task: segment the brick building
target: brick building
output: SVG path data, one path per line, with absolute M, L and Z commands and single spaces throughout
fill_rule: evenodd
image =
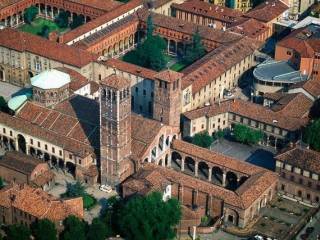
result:
M 315 24 L 311 24 L 305 27 L 295 30 L 282 40 L 276 44 L 275 59 L 278 60 L 285 60 L 290 62 L 296 69 L 301 71 L 301 73 L 309 76 L 309 77 L 313 75 L 313 78 L 319 79 L 320 73 L 320 58 L 319 39 L 320 27 Z
M 63 227 L 62 223 L 64 219 L 70 215 L 74 215 L 80 218 L 83 218 L 83 201 L 81 197 L 77 198 L 63 200 L 55 198 L 39 188 L 34 188 L 24 184 L 20 185 L 14 184 L 13 185 L 9 185 L 0 190 L 0 222 L 7 225 L 18 224 L 29 226 L 34 222 L 38 220 L 47 218 L 55 223 L 57 229 L 60 231 Z
M 148 164 L 135 174 L 129 178 L 122 184 L 123 196 L 126 197 L 135 194 L 145 195 L 153 191 L 158 191 L 163 192 L 165 196 L 178 198 L 188 211 L 199 217 L 197 218 L 183 218 L 183 230 L 199 225 L 201 217 L 206 215 L 210 216 L 217 221 L 223 217 L 224 222 L 233 224 L 242 228 L 246 226 L 255 216 L 259 215 L 260 209 L 265 206 L 271 200 L 275 193 L 277 184 L 277 175 L 265 169 L 250 165 L 209 150 L 197 147 L 193 145 L 179 140 L 174 140 L 172 146 L 172 154 L 170 163 L 166 168 Z M 204 209 L 201 214 L 197 211 Z M 194 221 L 186 221 L 192 219 Z
M 301 147 L 297 146 L 290 149 L 284 151 L 276 156 L 276 172 L 280 175 L 280 180 L 278 186 L 279 193 L 287 196 L 296 200 L 301 201 L 314 206 L 319 206 L 320 198 L 320 171 L 319 167 L 320 157 L 320 153 L 309 149 L 305 149 Z
M 49 189 L 54 183 L 54 174 L 50 170 L 48 164 L 41 161 L 33 157 L 23 154 L 19 152 L 15 152 L 6 152 L 4 156 L 0 160 L 0 177 L 8 183 L 27 184 L 42 188 L 44 190 Z

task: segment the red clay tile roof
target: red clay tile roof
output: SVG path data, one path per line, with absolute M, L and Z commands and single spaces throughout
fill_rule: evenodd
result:
M 223 200 L 227 204 L 242 209 L 246 209 L 263 193 L 273 184 L 277 182 L 278 177 L 276 174 L 264 169 L 262 169 L 253 176 L 251 181 L 249 182 L 250 178 L 240 186 L 236 192 L 226 189 L 222 187 L 206 181 L 201 180 L 180 172 L 178 172 L 172 169 L 159 166 L 152 164 L 146 164 L 139 172 L 128 178 L 123 184 L 125 186 L 129 185 L 131 188 L 134 184 L 136 189 L 140 186 L 146 187 L 144 184 L 144 176 L 143 172 L 150 172 L 155 171 L 161 174 L 166 180 L 176 184 L 189 187 L 200 191 L 205 193 L 212 194 L 216 197 Z M 159 178 L 158 181 L 161 182 L 163 178 Z M 148 192 L 147 190 L 144 191 Z
M 61 71 L 70 75 L 71 81 L 69 84 L 69 89 L 73 92 L 74 92 L 78 90 L 88 84 L 89 84 L 89 80 L 80 73 L 72 69 L 65 67 L 58 67 L 54 69 Z
M 1 206 L 9 207 L 13 207 L 29 214 L 39 219 L 43 219 L 46 218 L 55 222 L 63 220 L 70 215 L 74 215 L 78 217 L 83 218 L 83 202 L 81 197 L 68 200 L 60 200 L 55 198 L 44 191 L 38 188 L 33 188 L 27 185 L 14 185 L 0 191 L 0 199 L 5 201 L 0 201 Z
M 29 175 L 33 172 L 33 171 L 39 164 L 43 164 L 43 162 L 29 155 L 26 155 L 22 153 L 14 151 L 9 151 L 11 152 L 6 152 L 4 156 L 0 159 L 0 165 L 23 173 Z
M 288 149 L 281 153 L 276 156 L 276 160 L 292 165 L 311 172 L 314 173 L 320 174 L 320 153 L 309 149 L 302 148 L 298 146 L 295 147 L 291 149 Z
M 52 171 L 48 170 L 49 171 L 46 171 L 37 176 L 36 177 L 32 182 L 35 186 L 36 187 L 41 187 L 50 182 L 54 179 L 55 175 Z
M 269 31 L 269 28 L 262 22 L 252 18 L 248 19 L 249 18 L 241 18 L 243 19 L 239 20 L 233 24 L 232 25 L 228 30 L 229 31 L 240 34 L 246 36 L 250 38 L 256 39 L 260 35 Z
M 182 79 L 182 90 L 191 85 L 192 85 L 192 94 L 194 95 L 211 82 L 214 81 L 221 75 L 232 67 L 240 62 L 248 56 L 253 54 L 255 50 L 256 50 L 260 47 L 262 43 L 256 40 L 245 37 L 240 40 L 231 44 L 224 45 L 217 48 L 213 50 L 197 61 L 182 71 L 185 75 Z
M 271 21 L 276 18 L 282 15 L 285 11 L 289 9 L 289 8 L 285 3 L 280 0 L 267 0 L 269 1 L 265 1 L 249 11 L 245 15 L 246 17 L 253 18 L 266 23 Z
M 309 93 L 316 98 L 320 97 L 320 78 L 314 77 L 312 77 L 312 78 L 304 83 L 303 88 L 304 89 Z
M 2 9 L 9 6 L 19 2 L 22 0 L 3 0 L 1 1 L 0 2 L 0 9 Z
M 242 16 L 243 14 L 242 12 L 237 10 L 225 7 L 212 4 L 211 3 L 198 0 L 189 0 L 180 4 L 172 3 L 171 8 L 190 13 L 218 20 L 223 22 L 230 23 L 234 22 L 236 21 L 238 17 Z
M 0 46 L 1 46 L 21 52 L 29 52 L 53 60 L 69 65 L 80 68 L 87 65 L 91 62 L 96 60 L 98 56 L 90 53 L 86 51 L 82 50 L 69 46 L 50 41 L 38 36 L 23 32 L 10 28 L 5 28 L 0 31 Z
M 222 102 L 220 104 L 216 104 L 197 109 L 184 113 L 185 117 L 191 120 L 204 116 L 210 117 L 222 113 L 229 112 L 233 113 L 261 122 L 265 123 L 272 126 L 277 127 L 291 131 L 295 131 L 308 123 L 308 118 L 297 118 L 283 115 L 287 113 L 275 112 L 261 105 L 253 103 L 239 99 L 235 99 Z M 276 120 L 277 122 L 273 121 Z
M 138 76 L 148 79 L 154 79 L 154 77 L 157 73 L 157 72 L 150 69 L 145 68 L 129 63 L 123 61 L 119 59 L 110 58 L 104 63 L 109 67 L 114 68 L 119 70 L 120 71 L 132 74 Z
M 219 44 L 224 44 L 236 41 L 242 38 L 242 36 L 238 34 L 231 33 L 231 32 L 214 29 L 209 27 L 205 26 L 198 25 L 194 23 L 184 21 L 184 20 L 155 13 L 150 13 L 150 12 L 145 9 L 137 10 L 137 14 L 141 22 L 146 24 L 149 14 L 151 14 L 154 26 L 157 28 L 162 27 L 171 30 L 189 35 L 191 37 L 198 30 L 200 35 L 202 39 L 214 42 Z
M 101 81 L 100 83 L 105 86 L 107 86 L 116 89 L 123 89 L 129 87 L 131 83 L 130 84 L 130 80 L 124 77 L 114 74 L 111 75 L 102 80 Z
M 158 73 L 154 76 L 155 78 L 166 82 L 173 82 L 182 78 L 184 74 L 170 70 L 164 70 Z
M 82 5 L 85 5 L 94 8 L 106 11 L 107 12 L 108 12 L 114 9 L 120 5 L 122 5 L 122 3 L 118 1 L 108 0 L 69 0 L 67 1 L 78 3 Z
M 63 43 L 67 43 L 88 32 L 104 24 L 105 23 L 110 21 L 120 16 L 121 15 L 126 13 L 142 4 L 142 0 L 132 0 L 127 3 L 121 5 L 112 11 L 105 14 L 77 28 L 65 34 L 61 37 L 61 39 Z

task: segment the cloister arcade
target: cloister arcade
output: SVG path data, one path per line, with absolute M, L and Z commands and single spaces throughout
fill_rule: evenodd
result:
M 171 167 L 176 170 L 203 180 L 208 181 L 212 183 L 226 188 L 230 190 L 236 190 L 240 186 L 248 179 L 248 175 L 234 171 L 225 167 L 215 165 L 204 160 L 196 160 L 191 156 L 181 154 L 177 151 L 173 151 L 171 155 Z
M 110 57 L 115 58 L 119 57 L 124 55 L 131 50 L 134 49 L 137 44 L 136 43 L 134 34 L 129 35 L 131 36 L 127 36 L 119 41 L 111 45 L 106 46 L 102 52 L 102 56 Z
M 58 155 L 51 154 L 45 151 L 41 148 L 37 148 L 36 146 L 30 146 L 27 142 L 25 137 L 21 134 L 17 134 L 17 136 L 15 137 L 10 137 L 2 135 L 0 135 L 0 148 L 6 151 L 19 151 L 28 155 L 30 155 L 43 161 L 48 163 L 50 167 L 54 167 L 62 169 L 65 172 L 67 172 L 74 176 L 75 176 L 75 172 L 76 166 L 73 162 L 63 160 L 62 158 L 57 156 Z M 40 146 L 43 145 L 42 143 Z

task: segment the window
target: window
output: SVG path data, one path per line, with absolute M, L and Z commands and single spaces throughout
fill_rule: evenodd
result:
M 81 159 L 79 159 L 79 163 L 81 166 Z
M 33 139 L 30 139 L 30 144 L 33 145 Z
M 69 159 L 72 159 L 73 158 L 72 154 L 69 154 Z
M 298 197 L 301 197 L 302 195 L 302 193 L 299 189 L 298 193 Z
M 10 136 L 14 135 L 13 134 L 11 130 L 10 132 Z
M 318 202 L 319 202 L 319 197 L 317 197 L 319 196 L 315 197 L 315 201 Z
M 38 146 L 40 149 L 40 145 L 41 147 L 39 140 L 38 142 Z
M 299 180 L 299 184 L 303 184 L 303 179 L 301 177 Z
M 62 150 L 59 150 L 59 155 L 62 156 Z
M 283 183 L 281 186 L 281 190 L 284 191 L 285 189 L 285 185 Z
M 310 200 L 310 194 L 307 194 L 307 199 Z
M 6 129 L 4 127 L 3 129 L 3 133 L 5 134 L 6 133 Z
M 48 147 L 46 143 L 45 146 L 45 150 L 48 150 Z
M 204 129 L 204 124 L 202 124 L 201 127 L 201 129 Z
M 55 149 L 56 148 L 52 147 L 52 153 L 55 153 Z
M 290 56 L 292 55 L 291 51 L 287 51 L 287 55 L 291 55 Z
M 308 183 L 308 187 L 312 188 L 310 187 L 312 187 L 312 184 L 309 180 Z
M 291 175 L 290 178 L 291 181 L 294 181 L 295 179 L 293 175 Z

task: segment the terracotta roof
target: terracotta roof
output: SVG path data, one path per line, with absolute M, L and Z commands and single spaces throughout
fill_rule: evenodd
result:
M 285 3 L 280 0 L 269 0 L 263 2 L 245 14 L 246 17 L 253 18 L 266 23 L 271 21 L 276 18 L 282 15 L 285 11 L 289 9 L 289 8 Z
M 243 15 L 244 14 L 240 11 L 233 9 L 217 5 L 215 5 L 211 3 L 198 0 L 189 0 L 180 4 L 172 3 L 171 8 L 190 13 L 202 16 L 209 18 L 218 20 L 222 22 L 231 23 L 237 21 L 237 18 Z
M 96 60 L 98 56 L 90 53 L 86 51 L 62 44 L 57 43 L 35 35 L 23 32 L 10 28 L 5 28 L 0 31 L 0 46 L 1 46 L 21 52 L 29 52 L 53 60 L 69 65 L 80 68 L 87 65 L 91 62 Z
M 126 62 L 119 59 L 110 58 L 104 63 L 109 67 L 111 67 L 119 70 L 120 71 L 132 74 L 138 76 L 148 79 L 154 79 L 154 77 L 157 73 L 157 72 L 150 69 L 145 68 L 129 63 Z
M 126 13 L 142 4 L 142 0 L 132 0 L 127 3 L 121 5 L 112 11 L 109 12 L 79 27 L 78 27 L 62 36 L 61 39 L 63 43 L 67 43 L 88 32 L 104 24 L 105 23 L 110 21 L 120 16 L 121 15 Z
M 287 95 L 287 93 L 281 92 L 271 92 L 273 93 L 266 92 L 268 93 L 264 93 L 263 98 L 266 99 L 274 101 L 278 101 L 279 100 L 283 97 Z
M 296 118 L 300 118 L 307 117 L 309 113 L 309 111 L 313 104 L 313 101 L 311 100 L 302 93 L 299 93 L 295 94 L 288 94 L 280 98 L 271 108 L 272 110 L 276 112 L 280 112 L 283 116 L 286 116 Z
M 35 186 L 36 187 L 41 187 L 50 182 L 54 179 L 55 175 L 52 171 L 48 170 L 49 171 L 46 171 L 37 176 L 36 177 L 32 182 Z
M 166 82 L 173 82 L 182 78 L 184 74 L 170 70 L 164 70 L 158 73 L 154 76 L 155 78 Z
M 313 96 L 313 97 L 318 98 L 320 97 L 320 78 L 314 77 L 312 77 L 312 78 L 304 83 L 302 87 L 304 89 Z
M 269 31 L 269 28 L 262 22 L 252 18 L 248 19 L 249 18 L 241 18 L 243 19 L 239 20 L 233 24 L 232 25 L 228 30 L 229 31 L 240 34 L 244 36 L 246 36 L 250 38 L 257 39 L 260 35 L 265 33 Z
M 234 43 L 221 46 L 213 50 L 207 54 L 205 56 L 186 68 L 182 71 L 185 75 L 182 79 L 182 89 L 184 89 L 192 84 L 192 94 L 194 95 L 211 82 L 215 81 L 216 79 L 245 58 L 251 55 L 260 47 L 262 43 L 256 40 L 245 37 L 240 40 Z
M 21 2 L 21 0 L 2 0 L 0 3 L 0 9 L 2 9 L 11 5 Z
M 114 74 L 111 75 L 102 80 L 101 81 L 100 83 L 105 86 L 107 86 L 116 89 L 123 89 L 128 87 L 131 86 L 130 80 L 124 77 Z
M 273 184 L 277 181 L 278 178 L 276 174 L 264 169 L 263 169 L 254 176 L 252 181 L 248 184 L 244 183 L 240 186 L 236 192 L 227 189 L 209 182 L 201 180 L 180 172 L 178 172 L 172 169 L 159 166 L 152 164 L 147 164 L 142 168 L 135 174 L 127 179 L 123 184 L 125 186 L 129 185 L 131 188 L 133 180 L 135 187 L 143 186 L 144 178 L 143 172 L 150 172 L 154 171 L 159 173 L 163 176 L 158 178 L 158 182 L 161 183 L 163 177 L 169 182 L 192 188 L 211 195 L 212 194 L 217 198 L 222 199 L 226 204 L 243 209 L 250 207 L 253 202 Z
M 308 118 L 300 118 L 292 117 L 284 115 L 281 111 L 275 112 L 270 109 L 258 104 L 253 103 L 239 99 L 235 99 L 222 102 L 218 104 L 211 105 L 184 113 L 185 117 L 191 120 L 204 116 L 210 117 L 222 113 L 229 112 L 237 114 L 257 121 L 265 123 L 272 126 L 277 127 L 291 131 L 297 130 L 304 126 L 308 123 Z
M 122 5 L 122 3 L 118 1 L 108 0 L 68 0 L 65 2 L 71 1 L 69 2 L 74 2 L 79 4 L 84 5 L 101 10 L 108 12 L 114 9 L 120 5 Z
M 70 215 L 74 215 L 78 217 L 83 218 L 83 202 L 81 197 L 68 200 L 60 200 L 55 198 L 44 191 L 38 188 L 33 188 L 27 185 L 14 185 L 0 191 L 0 199 L 4 199 L 5 201 L 0 201 L 1 206 L 9 207 L 13 207 L 29 214 L 39 219 L 43 219 L 46 218 L 55 222 L 63 220 Z
M 293 49 L 298 52 L 301 56 L 301 57 L 310 58 L 314 58 L 314 53 L 316 52 L 320 52 L 320 38 L 319 40 L 320 28 L 317 26 L 311 25 L 305 26 L 307 27 L 297 29 L 292 32 L 287 36 L 283 39 L 277 43 L 277 46 L 281 46 L 287 48 Z
M 4 156 L 0 159 L 0 165 L 23 173 L 29 175 L 33 172 L 33 171 L 39 164 L 43 164 L 43 162 L 29 155 L 26 155 L 20 152 L 12 151 L 10 152 L 6 152 Z
M 224 44 L 236 41 L 242 38 L 241 35 L 225 31 L 214 29 L 207 26 L 198 25 L 194 23 L 184 21 L 184 20 L 159 14 L 153 12 L 151 13 L 144 9 L 142 9 L 137 11 L 137 14 L 141 22 L 146 24 L 149 14 L 151 14 L 152 18 L 155 28 L 159 28 L 160 27 L 164 28 L 189 35 L 191 40 L 192 35 L 198 30 L 200 35 L 202 39 L 214 42 L 220 44 Z
M 73 92 L 74 92 L 87 85 L 88 83 L 89 85 L 89 80 L 80 73 L 72 69 L 65 67 L 58 67 L 54 69 L 61 71 L 70 75 L 71 81 L 69 84 L 69 89 Z
M 298 146 L 294 147 L 294 148 L 286 150 L 282 153 L 278 154 L 275 158 L 279 161 L 286 163 L 287 163 L 293 166 L 298 167 L 304 170 L 311 171 L 309 172 L 320 174 L 320 153 L 309 149 L 302 148 Z

